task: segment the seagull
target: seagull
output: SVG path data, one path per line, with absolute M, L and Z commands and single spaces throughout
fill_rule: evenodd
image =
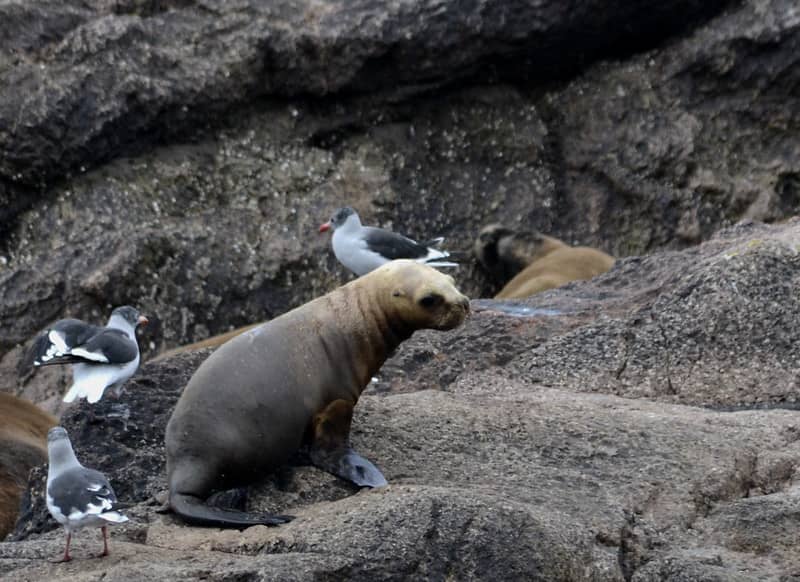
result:
M 113 509 L 117 499 L 106 477 L 98 471 L 86 468 L 80 464 L 74 453 L 66 430 L 58 425 L 48 431 L 48 471 L 46 493 L 47 508 L 54 519 L 64 526 L 67 535 L 64 554 L 61 562 L 71 561 L 69 551 L 72 532 L 83 527 L 100 527 L 103 535 L 104 549 L 100 557 L 109 555 L 107 525 L 127 522 L 128 518 Z
M 335 256 L 347 268 L 359 276 L 363 275 L 394 259 L 410 259 L 433 267 L 457 267 L 458 263 L 442 260 L 450 256 L 449 252 L 433 248 L 443 242 L 445 238 L 441 237 L 419 243 L 407 237 L 376 227 L 363 226 L 357 213 L 351 207 L 344 207 L 337 210 L 332 216 L 330 220 L 319 227 L 320 233 L 333 229 L 332 245 Z
M 76 319 L 59 320 L 36 339 L 31 349 L 29 357 L 35 366 L 73 364 L 73 384 L 62 400 L 68 403 L 78 398 L 86 398 L 88 402 L 95 403 L 101 399 L 106 388 L 111 387 L 116 397 L 120 397 L 122 386 L 134 373 L 139 365 L 140 355 L 135 333 L 136 326 L 149 322 L 134 308 L 127 305 L 114 309 L 106 327 L 98 327 Z

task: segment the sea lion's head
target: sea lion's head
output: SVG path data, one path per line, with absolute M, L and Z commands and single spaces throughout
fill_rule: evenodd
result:
M 516 231 L 500 224 L 489 224 L 481 230 L 473 245 L 473 251 L 480 264 L 491 274 L 502 282 L 506 282 L 534 261 L 558 247 L 564 245 L 557 239 L 547 236 L 535 230 L 525 231 Z
M 509 236 L 503 237 L 498 241 L 497 252 L 499 260 L 509 266 L 509 269 L 517 272 L 523 269 L 535 261 L 551 252 L 557 248 L 565 246 L 560 240 L 543 234 L 535 230 L 529 231 L 518 231 Z
M 497 266 L 499 260 L 498 251 L 498 245 L 501 239 L 511 236 L 515 233 L 512 230 L 499 224 L 494 223 L 486 226 L 480 231 L 473 245 L 473 252 L 479 262 L 486 270 L 493 271 Z
M 433 268 L 413 261 L 404 259 L 390 262 L 362 278 L 380 281 L 380 301 L 390 317 L 395 317 L 414 329 L 426 329 L 449 330 L 461 325 L 469 312 L 469 298 L 461 293 L 455 286 L 453 278 L 440 272 Z

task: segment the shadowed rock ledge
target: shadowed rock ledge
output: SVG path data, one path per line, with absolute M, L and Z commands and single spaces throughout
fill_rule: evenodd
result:
M 0 176 L 14 184 L 33 187 L 108 158 L 139 141 L 173 136 L 247 101 L 265 95 L 324 95 L 345 91 L 365 93 L 387 88 L 408 95 L 468 77 L 497 62 L 508 76 L 546 78 L 572 71 L 603 54 L 653 43 L 721 9 L 727 1 L 672 0 L 656 4 L 598 0 L 586 2 L 463 1 L 285 0 L 275 2 L 173 1 L 89 2 L 9 2 L 2 9 L 4 39 L 0 45 L 0 152 Z M 508 60 L 523 61 L 508 67 Z

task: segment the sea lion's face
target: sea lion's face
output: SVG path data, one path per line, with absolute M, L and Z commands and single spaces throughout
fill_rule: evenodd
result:
M 497 254 L 500 261 L 504 262 L 516 270 L 521 270 L 531 263 L 553 250 L 557 246 L 563 246 L 557 239 L 543 235 L 537 231 L 516 232 L 509 236 L 500 238 L 497 244 Z
M 491 274 L 504 282 L 513 277 L 531 263 L 563 244 L 556 239 L 543 235 L 536 230 L 522 231 L 516 231 L 498 224 L 491 224 L 484 227 L 480 232 L 473 245 L 473 251 L 480 264 Z
M 481 230 L 473 245 L 473 253 L 484 268 L 488 270 L 492 270 L 497 267 L 498 257 L 498 243 L 501 238 L 508 237 L 514 234 L 513 231 L 499 224 L 489 224 Z
M 469 298 L 464 295 L 455 287 L 453 278 L 440 272 L 433 268 L 410 260 L 396 260 L 374 271 L 387 285 L 382 287 L 389 295 L 386 299 L 391 306 L 391 312 L 415 329 L 426 329 L 449 330 L 461 325 L 469 312 Z

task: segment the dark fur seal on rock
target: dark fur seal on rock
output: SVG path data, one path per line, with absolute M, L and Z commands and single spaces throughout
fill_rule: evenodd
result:
M 276 525 L 289 519 L 283 516 L 257 515 L 212 506 L 206 502 L 212 494 L 254 483 L 281 465 L 305 443 L 309 444 L 312 464 L 361 486 L 380 486 L 387 483 L 379 470 L 349 447 L 349 434 L 354 405 L 374 374 L 399 344 L 419 329 L 449 330 L 461 324 L 469 311 L 469 300 L 454 287 L 453 278 L 411 260 L 394 261 L 336 290 L 230 340 L 213 353 L 194 374 L 178 402 L 166 429 L 167 470 L 170 508 L 190 523 L 223 527 L 243 527 L 258 524 Z
M 14 528 L 18 514 L 21 497 L 28 483 L 28 475 L 31 469 L 47 460 L 47 434 L 49 429 L 57 424 L 56 419 L 30 402 L 5 393 L 0 393 L 0 541 Z
M 494 297 L 500 299 L 524 298 L 542 291 L 560 286 L 571 281 L 589 279 L 607 271 L 614 265 L 614 258 L 599 250 L 589 247 L 571 247 L 558 239 L 536 232 L 517 232 L 497 224 L 491 224 L 483 228 L 473 246 L 475 254 L 482 265 L 497 278 L 508 283 Z

